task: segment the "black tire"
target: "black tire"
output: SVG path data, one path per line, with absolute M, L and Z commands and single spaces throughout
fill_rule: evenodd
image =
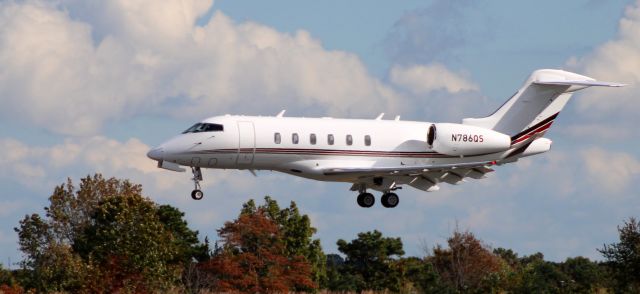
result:
M 375 197 L 370 193 L 362 193 L 358 195 L 357 200 L 358 205 L 364 208 L 368 208 L 374 205 L 375 201 Z
M 197 200 L 201 200 L 204 196 L 203 192 L 200 190 L 196 190 L 198 189 L 194 190 L 193 190 L 191 194 L 192 199 Z
M 393 208 L 397 206 L 399 202 L 399 198 L 397 194 L 393 193 L 385 193 L 381 198 L 381 202 L 384 207 L 389 208 Z

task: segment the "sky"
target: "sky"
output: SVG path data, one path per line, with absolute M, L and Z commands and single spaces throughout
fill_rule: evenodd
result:
M 596 249 L 617 240 L 617 226 L 630 216 L 640 217 L 640 134 L 637 115 L 640 111 L 640 2 L 636 1 L 483 1 L 461 0 L 408 1 L 192 0 L 59 0 L 47 1 L 0 1 L 0 220 L 0 263 L 12 268 L 21 258 L 14 229 L 25 214 L 43 213 L 54 187 L 71 178 L 77 183 L 81 177 L 97 172 L 143 184 L 144 194 L 157 203 L 170 204 L 184 211 L 191 227 L 213 240 L 223 223 L 236 217 L 244 201 L 271 196 L 283 206 L 294 200 L 302 212 L 310 216 L 326 253 L 337 253 L 337 239 L 353 240 L 359 232 L 380 229 L 386 236 L 402 238 L 407 255 L 423 256 L 427 248 L 444 243 L 455 227 L 471 230 L 489 246 L 510 248 L 522 255 L 542 252 L 547 259 L 559 261 L 576 256 L 602 259 Z M 409 188 L 401 190 L 399 207 L 360 209 L 348 184 L 317 182 L 263 170 L 256 178 L 247 171 L 204 170 L 204 200 L 192 201 L 190 174 L 159 170 L 145 152 L 202 119 L 220 114 L 273 115 L 286 108 L 288 116 L 374 118 L 380 113 L 412 120 L 458 122 L 463 118 L 487 115 L 517 90 L 532 71 L 541 68 L 565 69 L 603 80 L 629 84 L 618 89 L 588 89 L 575 95 L 546 135 L 554 142 L 550 152 L 500 167 L 486 179 L 455 186 L 443 184 L 439 192 L 428 193 Z

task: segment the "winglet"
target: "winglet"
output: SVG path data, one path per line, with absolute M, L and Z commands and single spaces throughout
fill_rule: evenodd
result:
M 282 110 L 275 116 L 279 118 L 283 117 L 283 116 L 286 111 L 287 110 L 282 109 L 284 110 Z

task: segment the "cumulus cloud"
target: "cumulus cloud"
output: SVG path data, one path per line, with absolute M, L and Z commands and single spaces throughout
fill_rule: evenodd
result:
M 456 93 L 466 91 L 471 91 L 478 90 L 478 86 L 463 75 L 453 72 L 441 64 L 403 66 L 397 65 L 392 68 L 390 72 L 390 79 L 393 84 L 400 86 L 410 91 L 414 94 L 424 94 L 438 90 L 445 90 L 450 93 Z
M 106 177 L 116 177 L 122 179 L 128 179 L 143 186 L 145 195 L 151 197 L 159 203 L 179 203 L 183 206 L 192 207 L 196 220 L 210 219 L 211 208 L 199 207 L 188 195 L 193 188 L 191 171 L 180 173 L 157 168 L 157 163 L 145 156 L 151 147 L 136 138 L 121 141 L 101 136 L 67 138 L 63 142 L 47 146 L 35 146 L 10 138 L 0 138 L 0 149 L 8 156 L 0 157 L 0 165 L 4 167 L 0 171 L 0 180 L 9 180 L 20 184 L 31 193 L 47 195 L 53 187 L 65 182 L 68 177 L 76 182 L 79 178 L 99 172 Z M 213 192 L 211 197 L 221 196 L 232 190 L 235 195 L 242 195 L 260 199 L 267 192 L 257 192 L 259 186 L 261 191 L 272 191 L 284 181 L 281 177 L 289 177 L 278 173 L 259 173 L 259 179 L 244 171 L 227 171 L 206 169 L 203 176 L 202 189 L 207 193 Z M 248 198 L 221 197 L 217 202 L 222 207 L 241 207 L 240 203 Z M 301 179 L 295 179 L 288 184 L 307 188 L 309 183 L 300 183 Z M 219 218 L 221 214 L 216 214 L 214 218 Z M 225 211 L 226 216 L 233 212 Z M 0 215 L 6 212 L 0 209 Z
M 434 62 L 439 62 L 448 64 L 457 62 L 459 52 L 469 45 L 482 46 L 491 36 L 489 29 L 487 16 L 478 13 L 478 2 L 469 0 L 437 0 L 431 2 L 427 7 L 406 12 L 394 25 L 386 39 L 385 45 L 388 55 L 397 63 L 404 64 L 419 63 L 426 64 Z M 482 19 L 473 26 L 464 25 L 472 18 Z
M 98 136 L 79 139 L 67 139 L 62 143 L 51 146 L 32 146 L 11 138 L 0 139 L 0 147 L 7 156 L 0 158 L 0 165 L 5 166 L 0 173 L 0 177 L 8 178 L 19 181 L 27 186 L 38 186 L 45 191 L 68 176 L 82 176 L 95 172 L 100 172 L 107 176 L 118 175 L 141 181 L 154 191 L 160 191 L 173 188 L 181 179 L 156 167 L 155 162 L 146 158 L 145 154 L 151 148 L 136 138 L 123 142 Z
M 327 50 L 304 29 L 292 34 L 279 32 L 269 27 L 252 22 L 236 23 L 221 12 L 217 12 L 201 26 L 196 23 L 212 6 L 212 1 L 199 0 L 171 1 L 69 1 L 56 3 L 33 1 L 16 2 L 8 0 L 0 5 L 0 87 L 3 116 L 23 122 L 28 122 L 63 134 L 82 135 L 95 134 L 105 122 L 129 117 L 143 113 L 162 113 L 184 118 L 203 117 L 236 109 L 256 113 L 272 112 L 285 107 L 302 111 L 311 109 L 318 113 L 336 115 L 362 115 L 384 110 L 395 111 L 401 104 L 393 90 L 370 74 L 357 56 L 348 52 Z
M 568 135 L 575 139 L 593 139 L 595 134 L 597 134 L 597 139 L 601 142 L 606 142 L 606 140 L 622 140 L 633 137 L 633 130 L 623 125 L 617 125 L 605 124 L 601 123 L 585 123 L 578 125 L 560 126 L 557 131 L 558 132 L 564 135 Z
M 616 194 L 626 190 L 631 183 L 640 180 L 640 161 L 634 156 L 630 154 L 622 152 L 610 152 L 596 147 L 592 147 L 581 152 L 582 159 L 586 167 L 592 183 L 596 183 L 594 186 L 606 192 L 610 192 L 611 195 Z
M 19 141 L 12 139 L 2 139 L 0 142 L 0 147 L 6 155 L 0 158 L 0 165 L 5 166 L 0 173 L 4 175 L 9 174 L 14 175 L 17 179 L 26 178 L 36 179 L 44 177 L 45 171 L 43 167 L 38 165 L 31 165 L 26 162 L 30 158 L 42 156 L 43 150 L 37 148 L 31 149 L 26 145 Z
M 612 40 L 606 42 L 598 47 L 590 54 L 581 58 L 572 57 L 568 62 L 568 66 L 597 79 L 628 83 L 626 87 L 618 89 L 593 89 L 586 91 L 577 102 L 580 112 L 604 116 L 613 115 L 636 116 L 640 109 L 640 100 L 637 99 L 640 92 L 640 57 L 640 9 L 640 0 L 626 7 L 624 16 L 619 22 L 617 36 Z
M 477 85 L 463 73 L 457 73 L 440 64 L 430 64 L 428 65 L 394 65 L 389 71 L 389 79 L 395 90 L 408 100 L 411 107 L 410 115 L 417 115 L 419 120 L 434 121 L 458 121 L 465 117 L 481 117 L 490 113 L 493 106 L 487 103 L 487 99 L 479 90 Z

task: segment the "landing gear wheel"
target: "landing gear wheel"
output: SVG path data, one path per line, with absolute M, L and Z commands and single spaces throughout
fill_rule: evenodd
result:
M 399 198 L 397 194 L 393 193 L 386 193 L 382 195 L 381 200 L 382 205 L 387 208 L 392 208 L 397 206 L 399 202 Z
M 375 197 L 370 193 L 362 193 L 358 195 L 357 200 L 358 205 L 365 208 L 368 208 L 374 205 L 375 201 Z
M 191 196 L 194 200 L 200 200 L 202 199 L 204 195 L 202 191 L 197 189 L 192 191 Z

